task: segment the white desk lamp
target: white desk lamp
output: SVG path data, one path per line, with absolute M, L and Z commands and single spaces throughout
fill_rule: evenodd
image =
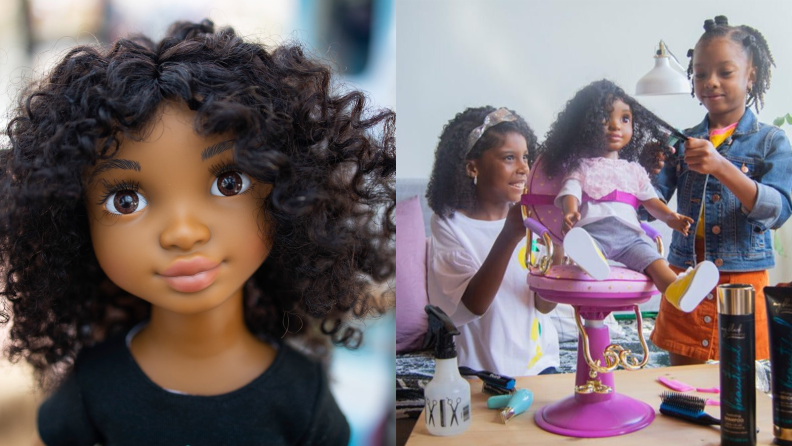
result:
M 681 66 L 676 58 L 668 49 L 665 43 L 661 40 L 659 44 L 659 50 L 655 56 L 655 67 L 648 73 L 639 80 L 636 86 L 636 95 L 658 95 L 687 94 L 691 92 L 691 87 L 686 75 L 686 70 Z

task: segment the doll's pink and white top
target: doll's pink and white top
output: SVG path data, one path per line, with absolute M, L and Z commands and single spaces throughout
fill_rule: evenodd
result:
M 561 197 L 568 195 L 573 195 L 582 203 L 579 210 L 582 219 L 575 225 L 580 227 L 608 217 L 616 217 L 635 229 L 639 233 L 643 233 L 634 207 L 626 202 L 605 200 L 601 201 L 591 201 L 583 199 L 584 194 L 594 200 L 600 200 L 616 191 L 625 194 L 633 195 L 640 202 L 658 197 L 645 169 L 637 163 L 619 159 L 597 157 L 582 159 L 578 168 L 565 177 L 562 187 L 555 200 L 555 205 L 561 209 Z

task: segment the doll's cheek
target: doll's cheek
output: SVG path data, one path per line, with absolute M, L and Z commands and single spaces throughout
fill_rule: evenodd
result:
M 128 289 L 128 285 L 135 281 L 141 279 L 140 273 L 146 269 L 142 263 L 149 257 L 145 254 L 144 243 L 132 243 L 124 238 L 114 237 L 113 232 L 100 223 L 98 228 L 92 231 L 92 241 L 95 254 L 100 266 L 110 280 L 121 288 Z

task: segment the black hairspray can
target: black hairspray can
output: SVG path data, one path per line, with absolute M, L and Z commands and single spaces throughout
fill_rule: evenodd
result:
M 720 369 L 721 408 L 721 446 L 756 446 L 755 339 L 754 300 L 754 290 L 751 285 L 737 284 L 724 284 L 717 287 L 718 300 Z

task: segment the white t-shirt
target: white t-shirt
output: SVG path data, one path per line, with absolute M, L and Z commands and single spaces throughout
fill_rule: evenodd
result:
M 486 370 L 511 376 L 535 375 L 549 367 L 559 367 L 559 350 L 557 333 L 551 318 L 535 309 L 534 293 L 530 291 L 526 282 L 528 271 L 523 262 L 525 245 L 519 244 L 513 253 L 500 287 L 491 305 L 483 315 L 478 316 L 470 312 L 460 300 L 469 282 L 482 265 L 504 225 L 505 220 L 491 221 L 474 220 L 456 212 L 452 218 L 444 219 L 432 214 L 428 262 L 428 287 L 429 301 L 447 313 L 461 332 L 456 338 L 459 364 L 479 370 Z

